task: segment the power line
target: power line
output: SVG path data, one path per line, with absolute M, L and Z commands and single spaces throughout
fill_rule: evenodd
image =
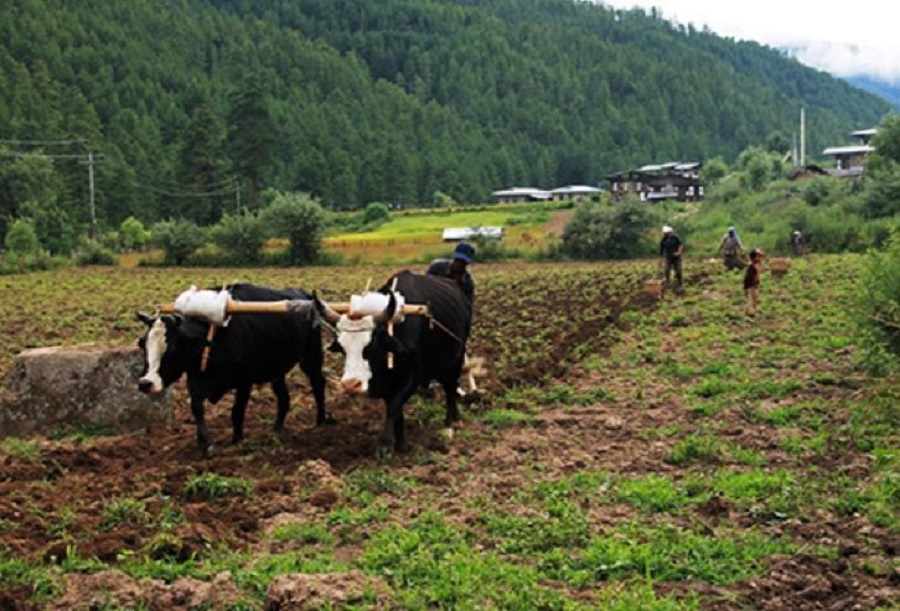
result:
M 194 192 L 186 191 L 181 192 L 168 190 L 163 188 L 148 184 L 135 183 L 136 187 L 141 188 L 161 194 L 173 197 L 180 197 L 184 198 L 197 197 L 212 197 L 231 194 L 239 192 L 240 188 L 239 184 L 235 184 L 226 188 L 221 188 L 203 192 L 198 191 Z
M 96 230 L 97 222 L 96 217 L 95 198 L 94 165 L 101 163 L 105 160 L 105 156 L 101 154 L 95 155 L 91 150 L 88 144 L 88 152 L 84 154 L 51 154 L 27 152 L 20 152 L 16 151 L 8 153 L 4 153 L 3 156 L 20 158 L 33 157 L 55 159 L 76 159 L 78 163 L 88 166 L 89 189 L 89 202 L 91 222 L 90 229 L 90 238 L 93 242 L 96 238 Z M 83 144 L 87 144 L 87 140 L 65 141 L 11 141 L 0 140 L 0 142 L 7 142 L 32 143 L 39 142 L 56 144 L 66 142 L 77 142 Z
M 91 153 L 75 154 L 50 154 L 26 152 L 9 152 L 0 154 L 0 156 L 22 158 L 31 157 L 35 157 L 55 159 L 83 159 L 89 156 Z
M 87 144 L 88 140 L 82 139 L 56 140 L 29 140 L 7 139 L 0 139 L 0 144 L 6 144 L 30 146 L 62 145 L 81 144 Z
M 134 173 L 134 179 L 150 184 L 158 188 L 181 192 L 200 191 L 205 191 L 219 189 L 224 189 L 232 187 L 240 180 L 234 176 L 220 180 L 207 183 L 182 183 L 149 178 Z

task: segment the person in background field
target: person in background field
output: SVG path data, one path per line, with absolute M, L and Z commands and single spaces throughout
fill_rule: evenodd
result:
M 474 296 L 474 282 L 467 266 L 473 262 L 475 254 L 475 248 L 471 243 L 460 242 L 455 248 L 450 258 L 439 258 L 432 261 L 427 269 L 426 274 L 448 277 L 456 281 L 459 285 L 466 299 L 469 309 L 469 325 L 471 330 Z M 469 392 L 472 393 L 477 391 L 469 353 L 467 352 L 464 358 L 462 375 L 468 378 Z M 436 381 L 432 381 L 429 387 L 433 393 L 438 384 Z
M 794 230 L 791 235 L 790 240 L 790 246 L 792 255 L 798 257 L 803 255 L 804 251 L 804 242 L 802 234 L 799 230 Z
M 720 242 L 718 251 L 723 257 L 724 264 L 727 270 L 734 270 L 740 268 L 740 257 L 742 250 L 740 240 L 734 227 L 732 225 L 727 231 Z
M 663 267 L 665 280 L 668 285 L 670 281 L 671 272 L 674 267 L 676 279 L 677 288 L 682 288 L 682 261 L 681 259 L 684 248 L 684 244 L 671 227 L 667 225 L 662 228 L 663 237 L 660 243 L 660 250 L 661 264 Z
M 445 276 L 455 280 L 461 288 L 469 304 L 470 313 L 472 309 L 474 297 L 474 282 L 467 266 L 474 260 L 475 250 L 473 245 L 462 241 L 456 247 L 450 258 L 439 258 L 431 262 L 426 273 L 432 275 Z
M 759 304 L 759 290 L 761 271 L 761 264 L 765 255 L 762 249 L 753 248 L 749 253 L 750 263 L 747 268 L 744 277 L 744 288 L 747 300 L 745 312 L 750 316 L 756 316 Z

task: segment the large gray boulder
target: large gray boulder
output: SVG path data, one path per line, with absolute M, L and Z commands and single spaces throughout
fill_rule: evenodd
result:
M 106 425 L 118 432 L 136 431 L 153 423 L 168 422 L 171 412 L 171 398 L 168 392 L 150 397 L 138 391 L 136 382 L 141 373 L 143 362 L 142 352 L 136 347 L 88 345 L 28 349 L 18 354 L 0 392 L 0 437 L 19 436 L 35 433 L 45 435 L 60 429 L 71 430 L 86 425 Z

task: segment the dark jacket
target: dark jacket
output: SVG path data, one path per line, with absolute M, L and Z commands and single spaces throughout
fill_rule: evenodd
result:
M 676 260 L 681 254 L 676 254 L 683 243 L 681 239 L 674 233 L 670 233 L 663 238 L 660 243 L 660 256 L 664 256 L 670 260 Z
M 744 279 L 744 289 L 758 288 L 760 281 L 760 264 L 751 262 L 751 264 L 746 268 Z
M 434 259 L 429 266 L 426 273 L 430 275 L 449 277 L 452 260 L 444 258 Z M 474 282 L 470 273 L 466 270 L 463 274 L 458 283 L 462 291 L 469 303 L 470 312 L 472 308 L 474 299 Z

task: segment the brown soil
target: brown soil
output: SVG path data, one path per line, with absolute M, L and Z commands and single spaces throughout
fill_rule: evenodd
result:
M 1 531 L 2 545 L 12 556 L 60 563 L 74 544 L 80 559 L 96 558 L 114 567 L 123 553 L 138 552 L 198 559 L 221 547 L 262 550 L 272 543 L 264 535 L 281 519 L 317 519 L 341 501 L 341 476 L 368 466 L 415 478 L 427 499 L 441 499 L 433 509 L 461 522 L 470 521 L 474 498 L 503 502 L 525 482 L 525 473 L 536 464 L 548 480 L 583 470 L 602 470 L 625 474 L 677 474 L 680 468 L 663 461 L 673 441 L 647 437 L 641 433 L 674 425 L 691 429 L 694 417 L 652 384 L 643 388 L 641 402 L 627 400 L 634 389 L 618 388 L 619 400 L 578 407 L 545 405 L 534 425 L 498 431 L 470 418 L 461 425 L 465 432 L 449 444 L 440 436 L 438 424 L 407 417 L 408 438 L 415 446 L 410 454 L 393 456 L 381 464 L 375 458 L 383 407 L 371 401 L 342 398 L 329 387 L 329 408 L 339 424 L 317 428 L 304 377 L 297 374 L 290 379 L 294 404 L 283 438 L 275 439 L 270 431 L 276 403 L 267 389 L 255 390 L 248 412 L 243 446 L 230 446 L 229 398 L 207 410 L 208 423 L 217 444 L 214 456 L 204 459 L 194 445 L 195 429 L 182 385 L 177 386 L 173 424 L 128 436 L 42 441 L 40 461 L 5 456 L 0 479 L 0 523 L 16 525 Z M 705 609 L 871 609 L 898 599 L 900 575 L 888 565 L 880 575 L 862 568 L 873 557 L 896 559 L 897 537 L 852 519 L 815 522 L 779 521 L 735 512 L 725 501 L 713 500 L 688 517 L 713 531 L 720 526 L 753 525 L 818 544 L 839 545 L 842 556 L 833 561 L 805 554 L 773 557 L 764 576 L 728 587 L 691 583 L 666 583 L 659 594 L 700 593 Z M 484 409 L 510 384 L 540 385 L 557 378 L 586 390 L 606 381 L 601 375 L 576 371 L 566 350 L 585 342 L 601 353 L 628 333 L 618 317 L 624 309 L 650 309 L 656 302 L 635 292 L 608 300 L 608 314 L 564 333 L 545 356 L 482 382 L 484 397 L 468 409 Z M 137 582 L 113 570 L 95 575 L 68 574 L 68 593 L 51 608 L 91 608 L 93 593 L 104 591 L 107 601 L 124 608 L 143 600 L 149 609 L 190 609 L 205 604 L 216 608 L 239 596 L 227 574 L 208 584 L 183 579 L 168 585 L 158 582 Z M 167 498 L 175 500 L 187 517 L 167 545 L 153 545 L 160 529 L 129 520 L 109 529 L 103 519 L 111 500 L 129 497 L 148 500 L 147 513 L 158 517 Z M 730 440 L 766 454 L 774 467 L 797 460 L 780 452 L 770 427 L 748 423 L 736 411 L 719 415 Z M 190 475 L 205 471 L 254 481 L 252 496 L 228 495 L 213 500 L 191 499 L 184 488 Z M 634 509 L 585 499 L 598 529 L 627 521 Z M 370 584 L 365 576 L 348 574 L 330 583 L 347 584 L 318 603 L 338 605 L 354 601 L 353 593 Z M 848 453 L 821 466 L 844 474 L 866 469 L 865 455 Z M 0 592 L 0 609 L 29 610 L 29 587 Z M 473 352 L 492 364 L 503 356 L 484 334 L 476 338 Z M 488 297 L 480 297 L 481 325 L 503 328 Z M 573 305 L 560 293 L 546 295 L 553 311 L 571 312 Z M 426 450 L 447 456 L 440 466 L 420 459 Z M 279 583 L 279 591 L 307 588 L 314 586 Z M 336 552 L 352 558 L 356 550 L 350 548 Z

